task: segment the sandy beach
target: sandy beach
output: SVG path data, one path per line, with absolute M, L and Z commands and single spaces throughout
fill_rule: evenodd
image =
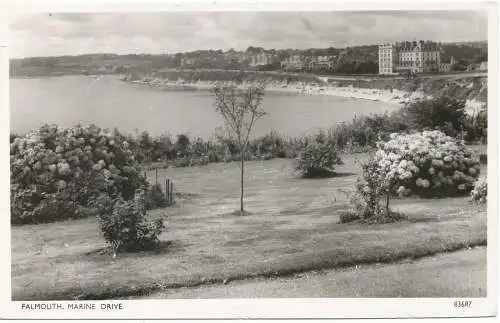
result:
M 426 95 L 422 92 L 417 91 L 413 92 L 406 92 L 395 89 L 389 90 L 381 89 L 357 88 L 352 86 L 342 87 L 324 84 L 325 85 L 318 84 L 296 83 L 288 84 L 277 82 L 272 82 L 266 85 L 266 91 L 273 92 L 291 93 L 305 95 L 322 95 L 342 97 L 364 100 L 376 101 L 403 106 L 408 103 L 423 99 L 432 99 L 432 96 Z M 164 89 L 177 90 L 210 90 L 216 82 L 185 82 L 183 81 L 173 82 L 159 78 L 146 78 L 141 80 L 126 81 L 135 84 L 141 84 Z M 475 100 L 467 100 L 466 105 L 466 113 L 473 114 L 485 107 L 485 103 Z M 249 87 L 250 83 L 244 83 L 238 87 L 241 88 Z

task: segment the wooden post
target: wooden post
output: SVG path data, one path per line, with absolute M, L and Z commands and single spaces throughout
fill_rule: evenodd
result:
M 166 180 L 166 189 L 165 193 L 166 195 L 167 205 L 171 204 L 169 203 L 169 199 L 170 193 L 169 195 L 170 182 L 168 178 Z
M 170 205 L 174 204 L 173 203 L 173 182 L 174 181 L 170 182 L 170 186 L 171 184 L 170 188 L 169 193 L 170 191 Z
M 156 168 L 155 171 L 156 181 L 155 179 L 156 186 L 158 183 L 158 168 Z

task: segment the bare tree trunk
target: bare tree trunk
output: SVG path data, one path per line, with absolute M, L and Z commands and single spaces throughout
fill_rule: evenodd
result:
M 240 206 L 240 212 L 242 216 L 244 212 L 244 205 L 243 201 L 244 193 L 244 156 L 243 151 L 242 149 L 241 158 L 241 187 Z

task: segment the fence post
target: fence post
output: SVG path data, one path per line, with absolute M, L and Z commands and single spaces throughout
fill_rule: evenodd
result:
M 165 198 L 167 199 L 167 204 L 170 205 L 170 199 L 169 201 L 170 195 L 170 180 L 167 178 L 165 181 L 165 196 L 166 194 Z
M 173 203 L 173 182 L 174 181 L 170 182 L 171 187 L 170 188 L 169 193 L 170 191 L 170 205 L 174 204 Z

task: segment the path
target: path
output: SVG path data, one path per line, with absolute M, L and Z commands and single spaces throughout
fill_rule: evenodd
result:
M 320 297 L 486 297 L 486 247 L 481 247 L 447 254 L 443 254 L 414 261 L 409 261 L 392 264 L 381 264 L 337 270 L 332 270 L 299 274 L 293 277 L 260 279 L 230 282 L 226 285 L 204 286 L 196 288 L 184 288 L 156 293 L 145 297 L 150 299 L 173 298 L 292 298 L 301 297 L 305 298 Z

